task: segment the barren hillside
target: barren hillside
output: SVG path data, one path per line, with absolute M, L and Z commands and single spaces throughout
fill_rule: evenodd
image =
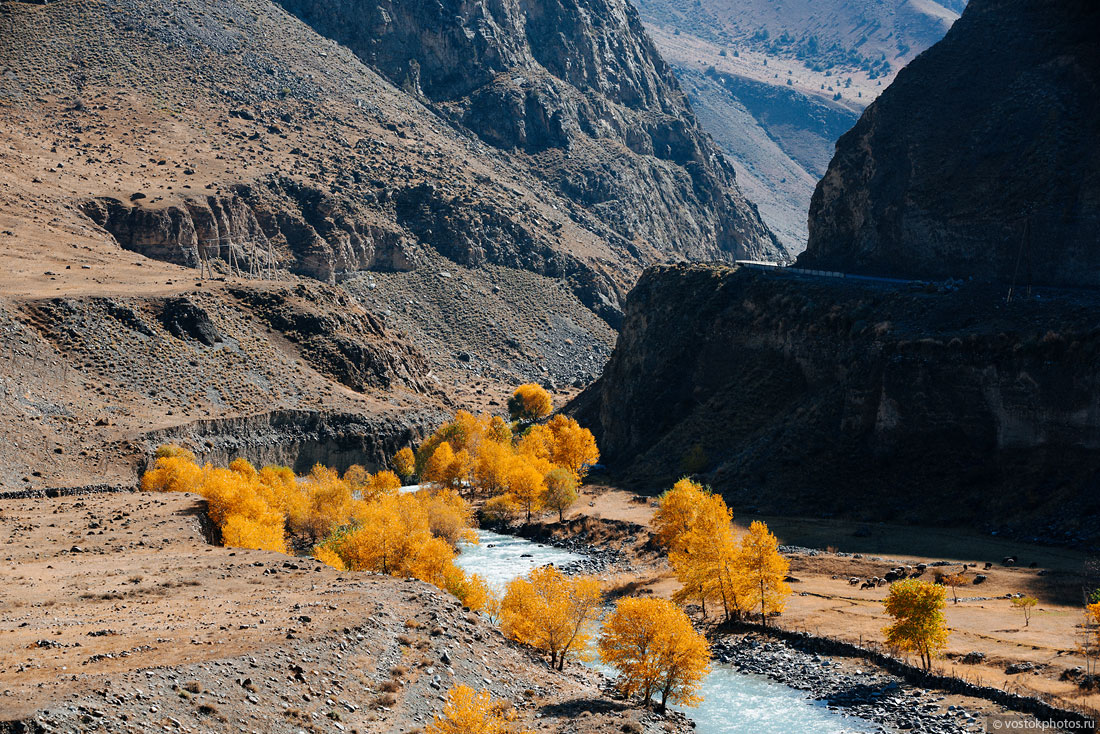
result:
M 268 437 L 278 444 L 295 431 L 287 420 L 262 417 L 280 411 L 319 411 L 383 422 L 382 444 L 416 433 L 448 401 L 473 406 L 499 405 L 503 388 L 532 379 L 560 388 L 593 380 L 610 350 L 622 296 L 646 263 L 695 257 L 729 258 L 773 253 L 775 243 L 687 108 L 674 80 L 625 5 L 609 5 L 607 23 L 573 29 L 572 41 L 630 45 L 632 57 L 608 57 L 583 80 L 551 65 L 546 45 L 516 19 L 495 40 L 523 47 L 515 63 L 531 76 L 521 84 L 488 56 L 463 57 L 484 76 L 485 90 L 457 101 L 399 88 L 354 55 L 267 0 L 103 3 L 73 0 L 48 4 L 0 2 L 0 272 L 5 326 L 0 398 L 14 443 L 4 446 L 0 482 L 7 487 L 129 480 L 149 430 L 245 415 L 281 427 Z M 536 79 L 577 115 L 562 123 L 565 141 L 535 148 L 494 139 L 470 117 L 499 90 L 501 105 Z M 447 15 L 404 18 L 404 40 L 452 32 Z M 622 71 L 633 68 L 645 99 L 629 99 Z

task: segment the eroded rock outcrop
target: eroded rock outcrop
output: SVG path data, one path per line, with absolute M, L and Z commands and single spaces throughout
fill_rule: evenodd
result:
M 912 62 L 838 143 L 836 154 L 814 195 L 810 212 L 808 249 L 798 262 L 811 267 L 907 277 L 968 277 L 1054 285 L 1100 286 L 1100 47 L 1100 6 L 1087 0 L 973 0 L 945 38 Z
M 1008 526 L 1045 540 L 1100 539 L 1096 488 L 1100 480 L 1100 332 L 1081 304 L 1000 303 L 999 292 L 973 285 L 953 293 L 913 293 L 829 280 L 815 281 L 720 267 L 683 266 L 649 269 L 629 297 L 620 339 L 604 374 L 571 407 L 596 434 L 604 458 L 615 472 L 657 490 L 684 473 L 700 473 L 741 509 L 939 523 L 966 523 L 987 529 Z
M 261 185 L 234 185 L 232 194 L 188 199 L 162 206 L 148 205 L 139 200 L 127 203 L 111 198 L 96 198 L 83 204 L 83 211 L 116 239 L 122 247 L 152 258 L 197 268 L 205 261 L 218 270 L 261 273 L 276 267 L 330 283 L 339 274 L 370 269 L 387 271 L 412 269 L 417 261 L 416 248 L 412 239 L 376 210 L 356 198 L 336 196 L 320 188 L 310 187 L 289 179 L 274 178 Z

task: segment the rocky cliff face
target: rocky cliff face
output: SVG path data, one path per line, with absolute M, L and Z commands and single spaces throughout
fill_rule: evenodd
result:
M 909 293 L 876 286 L 814 281 L 725 268 L 680 266 L 648 270 L 630 296 L 620 340 L 602 378 L 572 405 L 595 432 L 605 458 L 614 471 L 657 491 L 684 473 L 698 473 L 728 496 L 735 508 L 787 513 L 807 512 L 870 519 L 969 524 L 988 529 L 1006 526 L 1050 540 L 1100 539 L 1096 486 L 1100 478 L 1100 384 L 1097 380 L 1100 336 L 1082 304 L 1000 303 L 999 293 L 976 286 L 945 294 Z
M 281 0 L 281 4 L 325 35 L 352 49 L 363 61 L 493 147 L 515 154 L 516 160 L 563 195 L 595 215 L 623 245 L 650 252 L 646 259 L 691 258 L 779 257 L 786 253 L 736 186 L 733 169 L 696 122 L 672 74 L 645 33 L 632 6 L 623 0 L 445 0 L 437 3 L 355 2 L 348 0 Z
M 973 0 L 945 38 L 911 63 L 838 143 L 835 157 L 815 192 L 810 211 L 808 249 L 798 262 L 811 266 L 858 272 L 920 277 L 965 277 L 1060 285 L 1100 286 L 1100 149 L 1095 142 L 1100 138 L 1100 7 L 1086 0 Z

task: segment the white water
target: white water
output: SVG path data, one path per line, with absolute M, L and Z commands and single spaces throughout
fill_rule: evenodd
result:
M 478 529 L 479 545 L 461 543 L 456 564 L 463 570 L 481 575 L 489 585 L 500 591 L 513 579 L 527 574 L 530 570 L 549 564 L 560 567 L 582 558 L 580 555 L 551 546 L 538 544 L 525 539 Z
M 873 724 L 831 711 L 821 704 L 808 699 L 800 692 L 760 676 L 742 674 L 727 666 L 715 665 L 704 681 L 700 693 L 705 699 L 697 708 L 677 708 L 695 720 L 697 734 L 852 734 L 879 731 Z M 480 574 L 492 586 L 501 589 L 512 579 L 524 575 L 534 568 L 551 563 L 560 567 L 581 557 L 576 554 L 550 546 L 542 546 L 525 539 L 478 530 L 480 545 L 463 544 L 456 564 L 465 570 Z M 604 669 L 610 676 L 614 672 Z

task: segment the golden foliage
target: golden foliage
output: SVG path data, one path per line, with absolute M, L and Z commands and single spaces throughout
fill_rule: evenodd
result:
M 442 487 L 468 488 L 490 495 L 483 510 L 485 518 L 498 522 L 509 522 L 521 511 L 528 522 L 546 506 L 559 513 L 559 520 L 576 498 L 576 486 L 600 455 L 592 434 L 571 418 L 556 416 L 546 424 L 530 425 L 516 437 L 502 417 L 458 411 L 452 420 L 439 427 L 415 452 L 415 463 L 422 481 Z M 524 385 L 517 389 L 516 394 L 538 409 L 539 418 L 548 414 L 551 406 L 549 395 L 538 385 Z M 567 472 L 573 481 L 566 480 L 563 472 Z
M 902 650 L 917 653 L 926 669 L 930 669 L 933 656 L 946 645 L 949 632 L 944 614 L 946 603 L 946 589 L 941 585 L 914 579 L 908 579 L 892 584 L 884 603 L 887 614 L 895 620 L 884 629 L 887 643 Z
M 392 462 L 395 472 L 400 476 L 407 479 L 415 473 L 416 466 L 415 461 L 415 455 L 410 447 L 404 447 L 395 454 Z
M 518 387 L 508 401 L 508 409 L 513 420 L 531 422 L 538 420 L 550 414 L 552 410 L 552 403 L 549 393 L 536 383 L 528 383 Z
M 518 515 L 521 510 L 514 497 L 509 494 L 500 494 L 487 500 L 482 507 L 482 515 L 486 521 L 496 524 L 510 524 Z
M 141 481 L 142 491 L 173 492 L 183 492 L 196 491 L 202 481 L 202 468 L 195 464 L 193 456 L 167 455 L 156 460 L 154 467 L 143 475 Z
M 529 523 L 533 514 L 537 514 L 542 507 L 543 498 L 546 491 L 546 484 L 536 462 L 529 457 L 522 455 L 513 456 L 509 463 L 505 480 L 507 494 L 513 498 L 517 506 L 526 513 L 526 519 Z
M 564 512 L 575 503 L 578 497 L 577 492 L 577 481 L 572 473 L 567 469 L 559 466 L 551 469 L 544 477 L 546 488 L 544 496 L 544 503 L 547 508 L 557 512 L 559 517 L 559 522 L 564 522 Z
M 353 508 L 351 487 L 334 471 L 317 463 L 304 481 L 308 502 L 308 514 L 304 529 L 314 541 L 327 535 L 334 529 L 349 522 Z
M 485 585 L 468 577 L 454 564 L 456 553 L 453 544 L 460 540 L 477 541 L 469 525 L 473 515 L 467 503 L 451 489 L 420 490 L 412 494 L 384 494 L 369 502 L 361 501 L 356 504 L 351 526 L 333 535 L 321 546 L 341 560 L 348 570 L 363 571 L 408 578 L 416 578 L 453 593 L 469 608 L 478 609 L 484 602 Z
M 471 528 L 473 521 L 473 512 L 468 502 L 452 489 L 439 489 L 437 490 L 423 490 L 416 494 L 428 516 L 428 526 L 431 533 L 453 545 L 461 540 L 476 543 L 478 538 Z
M 731 528 L 732 514 L 720 496 L 709 493 L 703 494 L 689 530 L 678 539 L 669 555 L 669 561 L 682 588 L 674 594 L 673 599 L 680 603 L 695 599 L 701 604 L 704 618 L 708 601 L 720 603 L 726 620 L 737 619 L 749 608 L 751 595 L 746 557 Z
M 449 690 L 442 715 L 435 718 L 427 729 L 427 734 L 528 734 L 519 731 L 514 727 L 515 714 L 511 707 L 504 702 L 493 702 L 489 690 L 476 691 L 468 686 L 460 684 Z
M 379 499 L 384 496 L 389 495 L 396 494 L 402 485 L 398 475 L 392 471 L 386 470 L 382 470 L 371 476 L 361 491 L 361 499 L 369 502 Z
M 738 541 L 732 528 L 732 514 L 722 498 L 688 479 L 682 479 L 663 495 L 651 524 L 656 542 L 669 549 L 669 562 L 682 586 L 672 598 L 679 603 L 698 601 L 705 618 L 708 602 L 720 604 L 727 621 L 738 618 L 750 609 L 758 608 L 765 625 L 768 614 L 783 611 L 785 597 L 792 593 L 785 581 L 790 563 L 778 552 L 778 541 L 763 522 L 753 522 L 745 535 Z
M 588 577 L 568 578 L 551 565 L 532 570 L 528 578 L 518 578 L 509 583 L 501 608 L 502 631 L 511 638 L 549 654 L 551 664 L 563 669 L 566 657 L 586 649 L 590 638 L 589 625 L 598 615 L 602 597 L 597 580 Z
M 710 493 L 697 483 L 685 478 L 675 483 L 673 487 L 661 496 L 659 506 L 650 523 L 657 543 L 664 548 L 671 550 L 676 548 L 681 538 L 689 532 L 695 520 L 699 508 Z
M 785 598 L 791 594 L 791 590 L 785 579 L 789 572 L 790 562 L 778 552 L 778 539 L 769 530 L 766 524 L 760 521 L 753 521 L 748 531 L 742 538 L 742 553 L 749 596 L 748 603 L 750 607 L 759 607 L 763 624 L 767 625 L 767 614 L 774 612 L 782 612 L 785 607 Z
M 184 458 L 192 462 L 196 461 L 195 455 L 190 451 L 175 444 L 164 444 L 159 446 L 155 453 L 155 458 Z
M 383 470 L 373 475 L 354 465 L 341 476 L 320 464 L 301 480 L 287 467 L 265 467 L 258 471 L 245 459 L 235 459 L 228 469 L 196 465 L 189 453 L 177 448 L 162 451 L 153 468 L 142 477 L 142 488 L 148 491 L 193 491 L 205 497 L 210 519 L 221 528 L 224 545 L 287 552 L 286 531 L 313 539 L 313 557 L 339 570 L 368 571 L 391 575 L 417 578 L 454 592 L 470 609 L 481 609 L 490 595 L 483 579 L 467 576 L 454 565 L 455 544 L 461 540 L 477 542 L 471 527 L 473 513 L 468 503 L 452 488 L 425 490 L 409 495 L 399 495 L 400 480 L 393 471 Z
M 312 554 L 315 559 L 340 571 L 346 571 L 347 567 L 341 558 L 329 548 L 322 546 L 317 546 L 313 549 Z
M 581 427 L 576 420 L 559 414 L 550 420 L 547 426 L 552 434 L 550 461 L 554 464 L 569 470 L 578 481 L 586 475 L 589 467 L 597 462 L 600 455 L 593 434 L 587 429 Z
M 695 706 L 700 700 L 697 694 L 699 685 L 708 668 L 710 655 L 706 639 L 694 629 L 686 614 L 672 602 L 658 598 L 624 598 L 617 603 L 615 610 L 605 623 L 597 645 L 602 660 L 616 669 L 618 688 L 627 696 L 640 695 L 647 708 L 655 696 L 659 696 L 659 709 L 663 711 L 669 702 Z
M 1022 611 L 1025 621 L 1025 627 L 1029 626 L 1033 609 L 1038 603 L 1038 599 L 1034 597 L 1017 597 L 1012 599 L 1012 606 Z
M 953 603 L 958 605 L 957 588 L 961 586 L 965 586 L 969 583 L 963 571 L 958 573 L 950 574 L 943 576 L 941 580 L 942 584 L 952 589 L 953 597 Z
M 506 490 L 507 484 L 507 475 L 513 455 L 512 445 L 489 441 L 483 444 L 474 459 L 472 467 L 472 481 L 476 487 L 492 495 Z

